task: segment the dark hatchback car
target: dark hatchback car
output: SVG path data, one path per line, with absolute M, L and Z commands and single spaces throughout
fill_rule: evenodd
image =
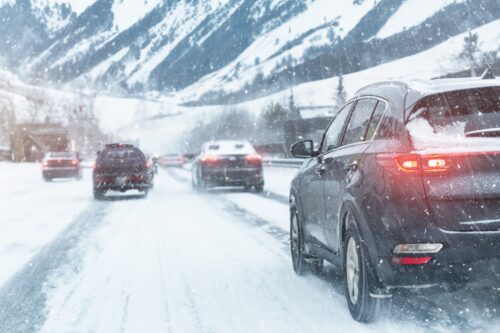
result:
M 264 185 L 262 158 L 255 150 L 249 142 L 245 141 L 215 141 L 202 144 L 201 153 L 193 162 L 192 173 L 192 184 L 194 189 L 206 189 L 210 187 L 227 186 L 243 186 L 247 190 L 253 189 L 257 192 L 262 192 Z
M 42 176 L 45 181 L 51 181 L 56 178 L 71 178 L 82 179 L 82 171 L 80 163 L 81 162 L 79 157 L 76 153 L 72 152 L 51 152 L 46 154 L 42 162 Z
M 93 172 L 93 191 L 95 199 L 101 199 L 108 190 L 124 192 L 131 190 L 138 190 L 146 195 L 153 186 L 153 182 L 154 178 L 151 164 L 140 150 L 132 145 L 126 144 L 108 144 L 103 151 L 98 153 Z
M 320 271 L 324 260 L 331 262 L 343 272 L 347 303 L 353 318 L 362 322 L 374 320 L 382 309 L 386 308 L 394 291 L 435 287 L 455 288 L 459 286 L 500 288 L 500 80 L 453 79 L 422 82 L 386 82 L 367 86 L 356 93 L 355 97 L 343 106 L 330 124 L 317 148 L 308 139 L 292 145 L 292 153 L 298 157 L 308 158 L 292 182 L 290 198 L 291 226 L 291 249 L 294 270 L 300 275 L 308 269 Z

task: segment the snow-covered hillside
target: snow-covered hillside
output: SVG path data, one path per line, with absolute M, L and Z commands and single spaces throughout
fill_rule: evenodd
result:
M 227 94 L 232 95 L 231 101 L 248 99 L 247 90 L 251 95 L 264 96 L 300 83 L 328 78 L 341 72 L 345 74 L 356 72 L 426 50 L 456 35 L 488 23 L 500 17 L 500 8 L 496 0 L 441 0 L 427 1 L 424 7 L 419 0 L 367 0 L 363 1 L 343 0 L 202 0 L 196 1 L 132 0 L 1 0 L 0 5 L 0 32 L 4 37 L 0 42 L 0 61 L 9 69 L 31 82 L 76 88 L 91 87 L 110 92 L 128 92 L 141 93 L 155 91 L 162 93 L 187 89 L 183 96 L 194 102 L 223 103 Z

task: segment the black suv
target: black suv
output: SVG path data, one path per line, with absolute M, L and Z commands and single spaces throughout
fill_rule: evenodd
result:
M 141 191 L 147 196 L 149 189 L 153 188 L 153 173 L 151 164 L 140 150 L 132 145 L 124 144 L 108 144 L 103 151 L 98 153 L 93 172 L 93 191 L 95 199 L 100 199 L 109 190 L 113 190 L 123 192 L 133 189 Z
M 324 260 L 331 262 L 343 272 L 347 303 L 353 318 L 362 322 L 374 320 L 381 309 L 387 305 L 394 291 L 415 288 L 471 286 L 476 287 L 500 287 L 500 80 L 452 79 L 420 82 L 385 82 L 367 86 L 356 93 L 355 97 L 342 107 L 330 124 L 317 148 L 310 139 L 292 145 L 292 154 L 297 157 L 308 158 L 292 182 L 290 198 L 290 231 L 293 266 L 298 275 L 309 269 L 320 271 Z

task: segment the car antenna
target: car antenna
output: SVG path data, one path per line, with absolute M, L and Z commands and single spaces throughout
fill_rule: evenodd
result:
M 493 71 L 489 65 L 486 69 L 481 76 L 481 79 L 484 80 L 490 79 L 494 79 L 496 78 L 493 72 Z

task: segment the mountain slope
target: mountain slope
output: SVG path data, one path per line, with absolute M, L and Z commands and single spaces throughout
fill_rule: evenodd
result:
M 356 1 L 357 5 L 353 5 L 353 0 L 200 0 L 140 0 L 2 0 L 0 4 L 0 32 L 6 37 L 0 41 L 0 59 L 8 68 L 34 83 L 82 87 L 92 87 L 111 92 L 139 93 L 155 90 L 163 93 L 182 90 L 185 102 L 210 103 L 236 102 L 272 93 L 300 83 L 331 77 L 339 73 L 351 73 L 426 50 L 456 35 L 483 25 L 500 18 L 500 3 L 496 0 L 433 0 L 429 6 L 420 9 L 421 0 L 374 0 Z

